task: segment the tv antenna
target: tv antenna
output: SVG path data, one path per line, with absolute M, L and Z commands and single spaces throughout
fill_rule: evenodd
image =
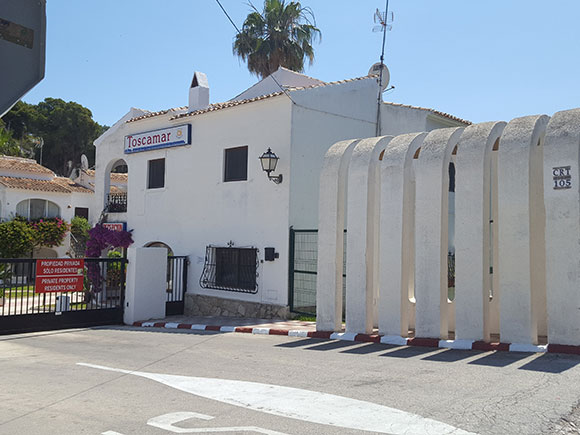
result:
M 379 88 L 377 100 L 378 107 L 377 108 L 377 112 L 376 133 L 378 137 L 380 134 L 380 110 L 382 99 L 382 94 L 386 87 L 385 85 L 383 88 L 383 72 L 386 68 L 384 64 L 384 56 L 386 41 L 386 32 L 391 30 L 394 19 L 394 15 L 392 11 L 389 14 L 389 0 L 386 0 L 385 11 L 382 12 L 377 8 L 373 18 L 376 25 L 372 30 L 374 32 L 383 32 L 381 56 L 380 57 L 379 78 L 378 82 Z

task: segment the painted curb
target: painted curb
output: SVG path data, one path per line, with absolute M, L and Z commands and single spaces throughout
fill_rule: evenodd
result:
M 377 343 L 398 346 L 411 346 L 463 350 L 494 351 L 504 351 L 534 353 L 556 353 L 580 355 L 580 346 L 555 344 L 539 345 L 520 343 L 491 343 L 482 341 L 460 340 L 444 340 L 423 337 L 407 338 L 399 336 L 383 336 L 376 334 L 362 334 L 342 332 L 322 331 L 291 330 L 271 328 L 263 328 L 227 326 L 188 324 L 169 322 L 145 322 L 134 322 L 132 326 L 141 327 L 150 327 L 172 329 L 205 330 L 205 331 L 247 333 L 257 335 L 280 335 L 285 336 L 356 342 Z

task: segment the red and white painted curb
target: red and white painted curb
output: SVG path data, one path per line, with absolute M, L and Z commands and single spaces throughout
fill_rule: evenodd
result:
M 247 333 L 265 335 L 283 335 L 295 337 L 316 338 L 321 339 L 377 343 L 400 346 L 412 346 L 466 350 L 523 352 L 534 353 L 559 353 L 580 355 L 580 346 L 555 344 L 539 345 L 516 343 L 490 343 L 482 341 L 460 340 L 443 340 L 432 338 L 406 338 L 399 336 L 383 336 L 376 334 L 362 334 L 343 332 L 294 330 L 269 328 L 262 328 L 243 326 L 226 326 L 193 324 L 169 322 L 134 322 L 132 326 L 143 327 L 151 327 L 171 329 L 202 330 L 207 331 Z

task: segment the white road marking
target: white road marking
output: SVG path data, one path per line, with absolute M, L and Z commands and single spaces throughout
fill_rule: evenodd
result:
M 104 432 L 100 435 L 123 435 L 123 434 L 113 431 L 107 431 L 105 432 Z
M 133 371 L 83 363 L 76 363 L 82 366 L 147 378 L 173 388 L 198 396 L 274 415 L 320 424 L 394 435 L 474 435 L 474 434 L 441 422 L 403 411 L 369 402 L 323 393 L 289 387 L 243 381 L 161 374 Z
M 214 417 L 203 414 L 191 412 L 175 412 L 152 418 L 146 422 L 149 425 L 155 427 L 174 433 L 207 433 L 230 432 L 238 433 L 243 432 L 251 432 L 269 435 L 289 435 L 279 432 L 252 426 L 242 427 L 222 427 L 200 428 L 183 428 L 173 425 L 193 418 L 205 420 L 212 420 Z

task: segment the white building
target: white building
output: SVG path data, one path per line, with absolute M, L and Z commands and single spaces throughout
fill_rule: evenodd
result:
M 94 219 L 93 213 L 94 193 L 92 189 L 75 182 L 68 178 L 56 176 L 54 172 L 30 159 L 16 157 L 0 156 L 0 220 L 10 220 L 18 215 L 31 219 L 60 217 L 68 222 L 75 216 L 82 216 L 90 219 Z M 41 258 L 65 256 L 69 246 L 68 234 L 62 246 L 50 249 L 42 248 L 34 253 L 35 257 Z
M 190 88 L 188 106 L 157 112 L 132 109 L 96 141 L 96 164 L 95 185 L 97 216 L 108 204 L 111 182 L 108 174 L 119 165 L 126 165 L 128 172 L 126 212 L 109 208 L 108 222 L 126 222 L 138 247 L 158 243 L 168 245 L 175 255 L 188 255 L 190 260 L 186 308 L 195 314 L 253 315 L 268 316 L 281 315 L 288 304 L 288 272 L 289 228 L 316 228 L 318 221 L 318 184 L 324 155 L 332 144 L 345 139 L 374 136 L 380 118 L 380 134 L 390 135 L 455 126 L 466 126 L 469 122 L 434 110 L 383 102 L 377 117 L 377 76 L 369 76 L 327 83 L 281 68 L 271 77 L 267 77 L 228 102 L 209 104 L 209 83 L 204 74 L 196 72 Z M 261 169 L 259 158 L 269 147 L 280 158 L 274 175 L 282 174 L 282 183 L 272 183 Z

